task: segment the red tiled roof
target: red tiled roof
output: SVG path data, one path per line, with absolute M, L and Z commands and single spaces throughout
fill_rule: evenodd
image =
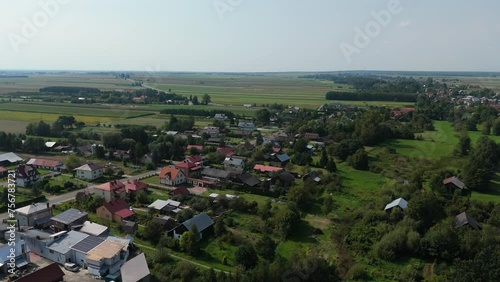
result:
M 114 214 L 118 216 L 123 219 L 126 218 L 127 218 L 134 215 L 135 213 L 132 211 L 128 209 L 123 209 L 121 210 L 114 213 Z
M 125 185 L 126 192 L 129 193 L 132 191 L 142 190 L 147 189 L 148 185 L 146 183 L 138 181 L 139 180 L 131 180 L 133 181 L 128 180 L 128 181 L 124 183 Z
M 278 148 L 274 147 L 273 150 L 273 152 L 277 153 L 281 151 L 281 148 Z
M 199 155 L 196 155 L 192 156 L 188 156 L 185 161 L 185 162 L 198 163 L 203 162 L 203 158 Z
M 270 166 L 260 165 L 262 164 L 257 164 L 254 166 L 254 170 L 258 170 L 262 172 L 274 172 L 283 170 L 283 168 Z
M 165 178 L 168 173 L 170 179 L 176 179 L 178 174 L 183 172 L 181 172 L 178 168 L 167 166 L 169 167 L 163 167 L 159 175 L 160 178 Z
M 226 156 L 230 156 L 234 155 L 234 153 L 231 149 L 227 148 L 220 147 L 216 149 L 218 150 L 217 151 L 222 153 L 226 155 Z
M 106 209 L 110 212 L 122 218 L 125 218 L 130 216 L 134 214 L 134 212 L 129 209 L 129 205 L 128 204 L 125 200 L 121 199 L 117 199 L 113 201 L 103 205 L 105 209 Z
M 43 159 L 35 159 L 35 161 L 30 164 L 32 164 L 36 166 L 52 167 L 56 167 L 62 164 L 61 163 L 61 162 L 55 160 Z
M 201 168 L 201 166 L 197 166 L 196 164 L 189 162 L 181 162 L 175 165 L 176 168 L 189 169 L 192 171 L 197 170 Z
M 37 270 L 16 280 L 16 281 L 21 282 L 30 282 L 34 281 L 41 282 L 46 282 L 61 281 L 63 277 L 65 274 L 57 263 L 52 263 L 52 264 Z
M 119 181 L 113 180 L 115 181 L 108 182 L 95 187 L 97 189 L 108 191 L 112 191 L 120 189 L 125 187 L 125 184 Z
M 0 166 L 0 173 L 3 172 L 8 171 L 8 169 L 2 166 Z

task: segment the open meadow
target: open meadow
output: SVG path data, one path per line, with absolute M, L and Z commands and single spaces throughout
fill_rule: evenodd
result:
M 110 75 L 96 74 L 60 72 L 62 73 L 43 73 L 29 74 L 29 77 L 13 78 L 0 76 L 0 94 L 20 92 L 37 92 L 41 88 L 51 86 L 93 87 L 103 90 L 122 90 L 127 91 L 141 89 L 142 87 L 133 86 L 131 81 L 120 79 Z
M 216 104 L 240 105 L 247 104 L 257 104 L 257 105 L 278 103 L 307 108 L 317 108 L 326 102 L 325 95 L 328 91 L 339 89 L 345 91 L 351 88 L 347 85 L 334 85 L 334 82 L 305 78 L 300 78 L 305 74 L 295 73 L 287 73 L 281 74 L 277 73 L 247 74 L 210 74 L 188 73 L 176 74 L 162 73 L 148 75 L 138 74 L 132 78 L 143 82 L 147 86 L 166 91 L 170 89 L 178 94 L 185 95 L 196 95 L 201 96 L 206 93 L 212 97 L 212 102 Z

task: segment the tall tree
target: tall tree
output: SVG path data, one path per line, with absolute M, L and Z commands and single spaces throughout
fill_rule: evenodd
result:
M 200 250 L 199 239 L 199 234 L 198 229 L 196 225 L 193 225 L 189 231 L 183 233 L 181 237 L 180 244 L 181 249 L 182 249 L 186 252 L 194 256 L 198 254 Z
M 257 263 L 257 254 L 253 246 L 249 244 L 244 244 L 238 248 L 235 255 L 235 259 L 236 263 L 242 266 L 246 269 L 251 269 L 255 267 Z

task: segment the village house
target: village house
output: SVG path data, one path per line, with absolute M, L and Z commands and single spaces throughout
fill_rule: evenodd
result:
M 223 147 L 219 147 L 216 152 L 222 154 L 227 157 L 230 157 L 234 155 L 235 153 L 229 148 Z
M 24 160 L 12 152 L 10 152 L 8 153 L 0 154 L 0 165 L 4 166 L 8 166 L 17 164 L 22 161 Z
M 40 225 L 45 225 L 49 223 L 52 216 L 52 209 L 49 205 L 49 203 L 34 203 L 23 207 L 19 208 L 15 210 L 15 219 L 19 222 L 19 226 L 32 226 L 32 227 Z
M 176 196 L 180 195 L 181 196 L 188 196 L 190 195 L 190 191 L 185 187 L 179 187 L 171 191 L 171 195 Z
M 39 159 L 31 158 L 27 163 L 27 164 L 32 165 L 36 168 L 41 169 L 51 170 L 53 171 L 62 172 L 66 170 L 66 168 L 63 162 L 55 160 L 43 159 Z
M 208 179 L 214 181 L 222 182 L 223 181 L 227 181 L 230 177 L 230 172 L 228 171 L 212 168 L 204 168 L 202 172 L 202 176 L 204 179 Z
M 75 173 L 75 177 L 78 178 L 91 181 L 99 178 L 103 176 L 103 167 L 97 164 L 91 163 L 80 166 L 80 167 L 74 169 Z
M 290 157 L 285 153 L 281 153 L 283 154 L 276 154 L 275 156 L 276 162 L 277 160 L 280 164 L 282 166 L 286 165 L 290 160 Z
M 250 187 L 254 187 L 259 185 L 261 181 L 251 174 L 250 173 L 246 173 L 244 174 L 238 175 L 236 179 L 235 178 L 236 183 L 241 183 Z
M 251 132 L 256 130 L 254 123 L 248 122 L 239 122 L 238 125 L 238 129 L 242 131 Z
M 16 181 L 16 185 L 20 187 L 30 187 L 36 183 L 39 179 L 40 178 L 40 174 L 36 168 L 32 165 L 28 165 L 28 164 L 25 165 L 21 164 L 16 167 L 15 171 Z
M 312 171 L 310 172 L 302 177 L 302 178 L 305 182 L 308 179 L 310 179 L 316 183 L 317 183 L 321 182 L 321 178 L 318 172 L 316 171 Z
M 88 212 L 82 212 L 76 209 L 71 208 L 51 218 L 51 223 L 53 227 L 55 232 L 64 231 L 62 230 L 68 231 L 72 230 L 73 227 L 81 225 L 88 220 Z
M 106 203 L 113 201 L 116 199 L 120 198 L 121 199 L 125 199 L 126 195 L 126 188 L 125 184 L 119 181 L 115 180 L 99 185 L 94 188 L 94 193 L 96 196 L 104 199 Z
M 467 225 L 471 227 L 476 230 L 478 230 L 482 229 L 482 226 L 478 223 L 476 219 L 466 212 L 463 212 L 461 213 L 455 217 L 455 221 L 454 224 L 455 228 L 458 228 Z
M 160 184 L 163 184 L 172 186 L 176 186 L 182 184 L 186 182 L 186 176 L 184 172 L 177 168 L 170 166 L 166 167 L 163 167 L 160 173 L 159 174 Z
M 392 202 L 386 205 L 384 209 L 385 211 L 389 211 L 396 207 L 398 207 L 401 209 L 406 209 L 408 204 L 408 203 L 405 199 L 401 198 L 399 198 L 392 201 Z
M 454 177 L 450 177 L 443 180 L 443 184 L 448 192 L 453 192 L 458 189 L 462 190 L 465 188 L 465 184 L 459 179 L 457 177 L 453 176 Z
M 132 195 L 141 190 L 143 191 L 147 191 L 148 185 L 149 184 L 140 181 L 136 179 L 132 180 L 128 180 L 125 182 L 124 183 L 127 196 L 128 195 Z
M 182 171 L 183 174 L 187 177 L 192 177 L 194 178 L 199 177 L 202 166 L 194 163 L 193 162 L 183 161 L 184 162 L 180 162 L 175 165 L 175 168 Z
M 226 157 L 223 163 L 223 165 L 224 169 L 228 170 L 229 169 L 234 169 L 241 170 L 240 174 L 243 171 L 243 169 L 244 171 L 246 158 L 245 157 L 229 156 L 227 157 Z
M 183 233 L 189 231 L 196 225 L 199 235 L 199 239 L 201 239 L 205 236 L 209 235 L 213 230 L 214 221 L 205 213 L 203 212 L 190 219 L 185 221 L 176 228 L 172 230 L 173 237 L 176 239 L 180 239 Z
M 120 198 L 105 204 L 98 208 L 97 207 L 96 213 L 97 217 L 110 221 L 116 222 L 120 222 L 125 219 L 130 219 L 136 214 L 130 208 L 127 202 Z
M 212 126 L 208 126 L 199 132 L 199 134 L 203 135 L 204 133 L 209 135 L 211 137 L 215 137 L 219 136 L 220 132 L 220 129 L 217 127 Z
M 286 171 L 279 174 L 275 177 L 272 179 L 271 184 L 276 185 L 278 182 L 282 187 L 287 188 L 291 187 L 294 183 L 295 181 L 295 177 L 289 172 Z

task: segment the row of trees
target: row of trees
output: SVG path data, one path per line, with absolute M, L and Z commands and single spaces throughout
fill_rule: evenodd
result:
M 399 93 L 377 92 L 347 92 L 331 91 L 326 94 L 326 100 L 335 100 L 358 101 L 387 101 L 410 102 L 417 102 L 417 94 Z

